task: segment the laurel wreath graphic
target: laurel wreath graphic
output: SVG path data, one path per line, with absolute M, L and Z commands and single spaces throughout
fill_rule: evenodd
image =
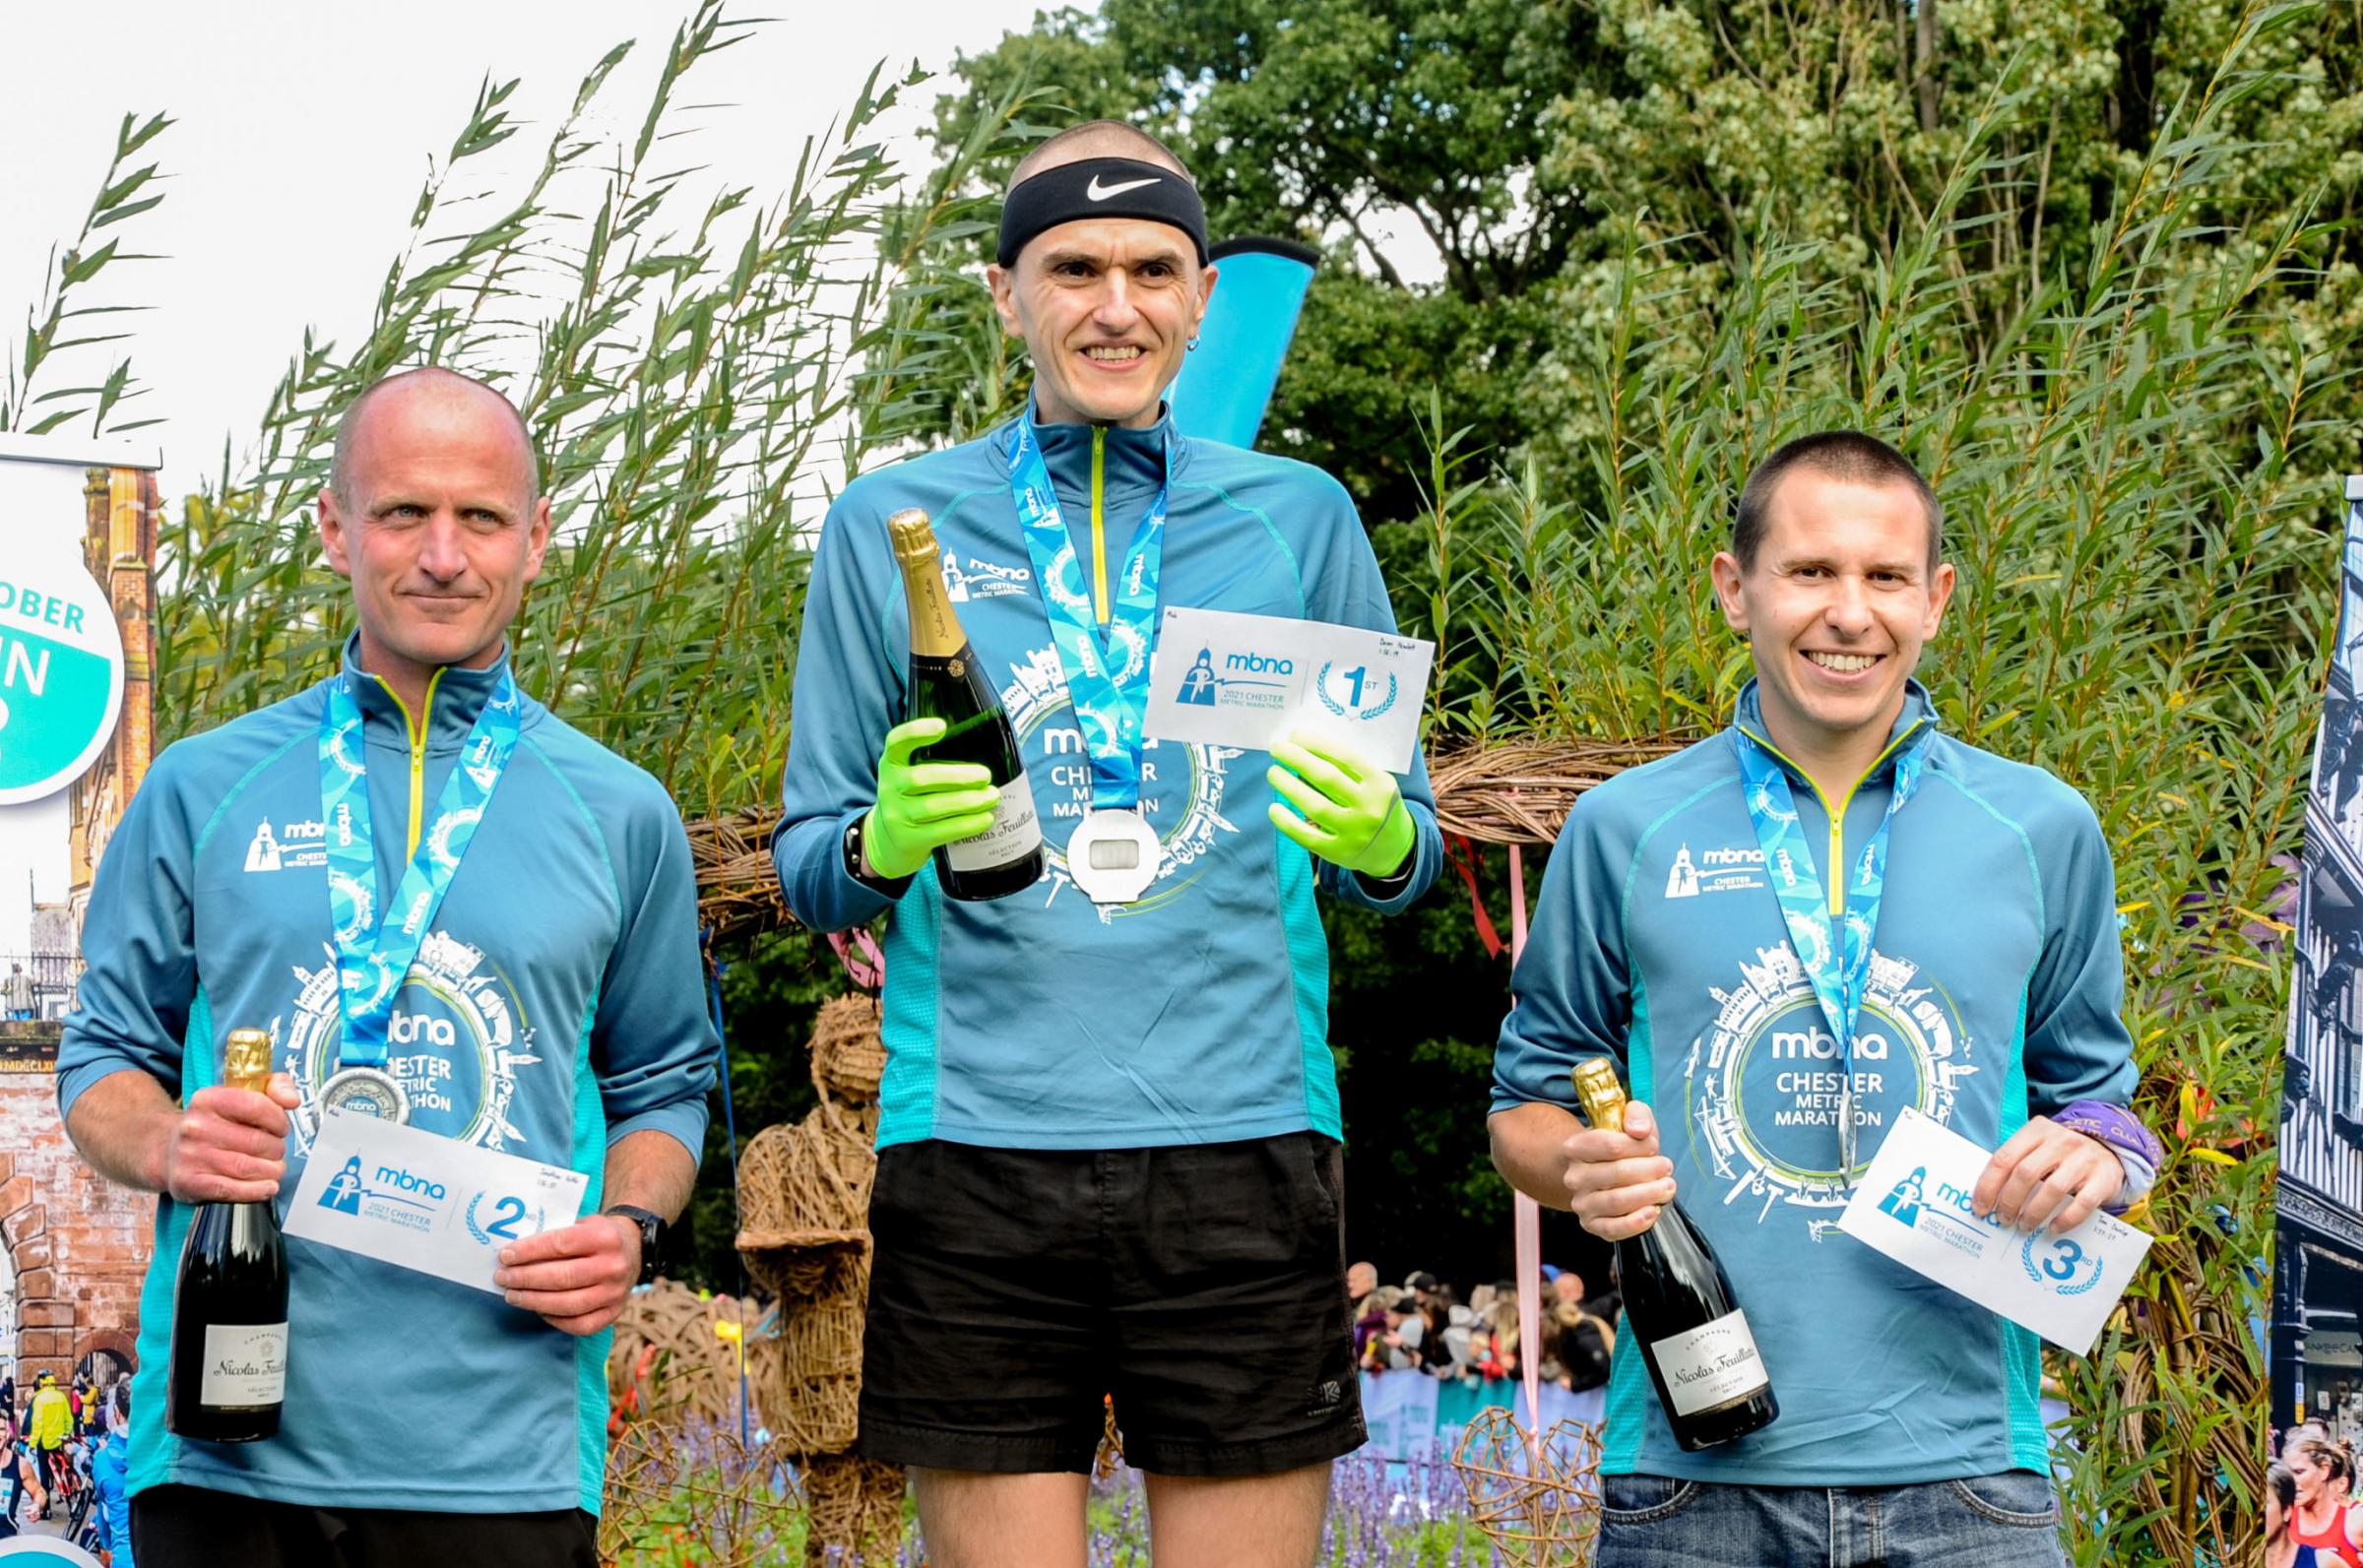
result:
M 1399 681 L 1395 674 L 1389 672 L 1386 696 L 1373 706 L 1354 711 L 1354 717 L 1366 721 L 1374 720 L 1388 712 L 1396 703 L 1399 697 Z M 1334 666 L 1334 661 L 1324 661 L 1315 682 L 1316 693 L 1324 706 L 1335 715 L 1345 717 L 1350 711 L 1330 695 L 1327 683 Z
M 471 1197 L 464 1219 L 467 1227 L 472 1236 L 481 1245 L 491 1246 L 490 1237 L 477 1224 L 476 1210 L 483 1195 L 480 1191 Z
M 2049 1285 L 2059 1296 L 2073 1296 L 2086 1293 L 2096 1286 L 2105 1272 L 2105 1260 L 2096 1255 L 2089 1255 L 2094 1265 L 2091 1277 L 2079 1283 L 2055 1283 L 2046 1279 L 2032 1258 L 2032 1248 L 2040 1233 L 2030 1233 L 2021 1246 L 2021 1261 L 2029 1279 L 2039 1285 Z

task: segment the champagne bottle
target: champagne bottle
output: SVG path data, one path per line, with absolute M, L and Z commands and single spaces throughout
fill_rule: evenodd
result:
M 179 1260 L 166 1395 L 166 1427 L 176 1436 L 219 1442 L 247 1442 L 277 1434 L 284 1401 L 288 1331 L 288 1286 L 283 1236 L 273 1201 L 197 1204 Z M 271 1076 L 272 1038 L 267 1031 L 243 1029 L 229 1032 L 224 1081 L 230 1087 L 263 1092 Z
M 999 795 L 991 826 L 980 834 L 933 850 L 938 883 L 947 897 L 965 901 L 989 901 L 1021 891 L 1039 879 L 1046 864 L 1035 801 L 1014 732 L 955 613 L 939 562 L 939 549 L 926 513 L 907 508 L 886 520 L 893 551 L 904 576 L 910 609 L 910 654 L 906 719 L 938 718 L 949 726 L 943 738 L 915 752 L 913 760 L 972 763 L 986 767 Z
M 1694 1451 L 1727 1442 L 1763 1427 L 1777 1417 L 1778 1406 L 1749 1325 L 1714 1251 L 1677 1204 L 1666 1204 L 1648 1230 L 1615 1244 L 1616 1269 L 1624 1311 L 1673 1433 L 1683 1450 Z M 1595 1057 L 1574 1069 L 1574 1086 L 1586 1117 L 1594 1127 L 1622 1130 L 1626 1096 L 1611 1062 Z

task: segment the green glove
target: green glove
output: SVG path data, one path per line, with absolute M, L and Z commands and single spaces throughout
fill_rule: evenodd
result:
M 1417 833 L 1393 775 L 1369 763 L 1345 743 L 1301 728 L 1270 749 L 1276 765 L 1267 771 L 1267 780 L 1280 798 L 1267 809 L 1274 828 L 1315 855 L 1381 882 L 1399 874 L 1416 847 Z
M 941 739 L 949 726 L 941 719 L 920 719 L 901 723 L 888 732 L 878 770 L 878 798 L 864 819 L 862 835 L 862 855 L 870 870 L 882 879 L 895 880 L 917 873 L 936 847 L 983 833 L 991 826 L 998 795 L 984 765 L 964 763 L 912 762 L 914 751 Z

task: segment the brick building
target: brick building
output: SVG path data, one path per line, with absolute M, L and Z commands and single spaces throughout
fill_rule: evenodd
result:
M 42 1369 L 65 1376 L 88 1360 L 133 1366 L 139 1292 L 152 1245 L 153 1197 L 100 1180 L 68 1147 L 57 1114 L 52 1072 L 60 1027 L 53 1022 L 0 1023 L 0 1363 L 12 1367 L 21 1385 Z

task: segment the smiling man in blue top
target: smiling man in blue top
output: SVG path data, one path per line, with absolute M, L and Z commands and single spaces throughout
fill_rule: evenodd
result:
M 1778 1418 L 1745 1437 L 1691 1453 L 1677 1446 L 1630 1334 L 1618 1336 L 1608 1402 L 1599 1568 L 1687 1568 L 1700 1562 L 1896 1568 L 2058 1568 L 2035 1337 L 1891 1262 L 1834 1227 L 1854 1186 L 1901 1110 L 1912 1106 L 1996 1152 L 1971 1199 L 2007 1223 L 2067 1228 L 2148 1186 L 2159 1146 L 2123 1107 L 2134 1088 L 2109 853 L 2091 808 L 2057 778 L 1945 737 L 1914 669 L 1953 592 L 1936 496 L 1905 458 L 1872 436 L 1833 431 L 1790 442 L 1750 475 L 1712 587 L 1756 668 L 1727 731 L 1582 795 L 1555 847 L 1499 1048 L 1492 1131 L 1496 1162 L 1513 1184 L 1612 1241 L 1640 1233 L 1675 1195 L 1723 1261 L 1780 1403 Z M 1572 1066 L 1606 1056 L 1629 1081 L 1624 1130 L 1584 1130 L 1570 1110 Z
M 592 1568 L 605 1456 L 607 1328 L 653 1258 L 655 1227 L 678 1213 L 693 1183 L 717 1043 L 704 1011 L 692 867 L 680 817 L 658 784 L 517 691 L 506 637 L 548 542 L 549 512 L 518 411 L 481 382 L 431 368 L 389 377 L 360 396 L 342 421 L 319 529 L 328 561 L 351 581 L 357 626 L 337 675 L 293 697 L 175 745 L 158 759 L 107 848 L 85 924 L 86 971 L 59 1059 L 58 1090 L 68 1131 L 87 1160 L 110 1178 L 160 1194 L 127 1453 L 132 1532 L 143 1568 L 309 1568 L 315 1564 Z M 585 1217 L 504 1247 L 494 1294 L 291 1236 L 284 1411 L 278 1436 L 240 1445 L 178 1439 L 163 1424 L 176 1265 L 194 1203 L 287 1199 L 313 1151 L 329 1105 L 399 1115 L 421 1131 L 588 1175 Z M 280 1069 L 266 1095 L 222 1084 L 225 1036 L 240 1027 L 270 1030 Z
M 1136 129 L 1095 122 L 1046 141 L 1014 170 L 990 283 L 1004 327 L 1025 340 L 1036 375 L 1030 410 L 981 439 L 862 476 L 832 507 L 817 547 L 794 695 L 795 727 L 775 854 L 790 907 L 823 930 L 888 916 L 880 1156 L 870 1221 L 877 1247 L 864 1346 L 860 1451 L 912 1469 L 929 1559 L 941 1568 L 1082 1568 L 1086 1486 L 1110 1393 L 1129 1461 L 1144 1471 L 1160 1568 L 1303 1568 L 1316 1550 L 1331 1460 L 1364 1441 L 1346 1315 L 1336 1085 L 1326 1031 L 1327 956 L 1314 891 L 1390 912 L 1424 892 L 1441 859 L 1423 767 L 1397 779 L 1326 741 L 1277 747 L 1273 763 L 1218 745 L 1140 742 L 1136 720 L 1160 602 L 1393 630 L 1389 601 L 1355 508 L 1337 482 L 1301 464 L 1180 436 L 1162 405 L 1214 286 L 1198 194 L 1172 154 Z M 988 904 L 945 900 L 928 852 L 990 826 L 995 797 L 983 768 L 908 762 L 938 721 L 901 724 L 908 613 L 883 522 L 906 506 L 931 515 L 963 623 L 1016 728 L 1052 862 L 1034 888 Z M 1103 887 L 1059 853 L 1086 813 L 1135 816 L 1156 844 L 1155 878 L 1141 891 Z M 1089 649 L 1122 681 L 1067 667 Z

